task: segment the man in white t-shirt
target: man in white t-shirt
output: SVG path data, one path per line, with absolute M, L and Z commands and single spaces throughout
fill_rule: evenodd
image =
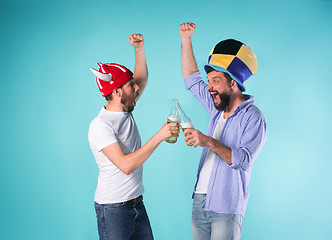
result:
M 88 138 L 91 149 L 99 168 L 98 183 L 95 194 L 95 207 L 97 218 L 99 238 L 103 240 L 108 239 L 124 240 L 133 239 L 153 239 L 150 223 L 142 199 L 143 191 L 142 176 L 143 164 L 158 146 L 163 141 L 173 136 L 179 136 L 179 126 L 174 123 L 164 124 L 158 132 L 145 144 L 141 147 L 140 135 L 132 114 L 136 102 L 141 95 L 147 84 L 148 73 L 144 49 L 144 40 L 141 34 L 131 34 L 128 41 L 135 49 L 135 65 L 134 74 L 124 66 L 114 63 L 99 63 L 99 70 L 91 69 L 96 76 L 97 86 L 107 101 L 107 105 L 103 106 L 97 117 L 90 123 Z

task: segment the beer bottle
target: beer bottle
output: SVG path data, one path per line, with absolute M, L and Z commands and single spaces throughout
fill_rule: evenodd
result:
M 178 113 L 179 117 L 180 125 L 183 131 L 184 131 L 189 128 L 195 129 L 194 128 L 194 127 L 189 117 L 187 117 L 185 113 L 182 109 L 179 103 L 178 104 Z M 186 137 L 189 134 L 191 133 L 187 133 Z M 191 144 L 191 145 L 192 146 L 194 143 Z
M 174 98 L 173 101 L 170 113 L 167 120 L 168 123 L 179 123 L 178 108 L 178 99 Z M 171 143 L 175 143 L 177 141 L 177 137 L 172 137 L 168 139 L 167 138 L 166 142 Z
M 178 113 L 180 125 L 183 131 L 184 131 L 188 128 L 194 128 L 194 127 L 190 119 L 185 113 L 182 109 L 179 103 L 178 104 Z

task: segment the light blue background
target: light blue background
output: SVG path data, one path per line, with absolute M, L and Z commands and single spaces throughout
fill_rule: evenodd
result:
M 182 2 L 173 0 L 169 1 L 25 1 L 1 1 L 0 14 L 1 44 L 1 86 L 0 90 L 1 108 L 1 160 L 0 164 L 1 208 L 0 239 L 98 239 L 93 203 L 94 193 L 97 181 L 98 169 L 88 144 L 87 135 L 89 123 L 97 114 L 105 101 L 101 96 L 89 67 L 97 67 L 97 62 L 117 62 L 134 69 L 134 51 L 126 38 L 132 33 L 142 33 L 145 38 L 146 53 L 149 69 L 149 86 L 133 112 L 144 143 L 157 131 L 167 118 L 173 97 L 177 97 L 196 128 L 203 132 L 207 130 L 208 115 L 183 85 L 180 68 L 180 40 L 178 28 L 181 23 L 191 21 L 198 25 L 193 40 L 195 55 L 201 71 L 206 62 L 210 49 L 221 40 L 227 38 L 239 39 L 252 48 L 257 56 L 259 72 L 246 83 L 247 92 L 255 96 L 257 106 L 264 112 L 268 125 L 267 141 L 260 155 L 253 165 L 250 186 L 251 195 L 242 228 L 243 232 L 242 239 L 268 240 L 281 239 L 330 239 L 332 190 L 331 185 L 331 102 L 329 94 L 332 86 L 330 72 L 332 64 L 332 1 L 192 1 Z M 175 146 L 163 142 L 146 163 L 144 169 L 145 201 L 156 239 L 191 239 L 191 197 L 201 148 L 194 149 L 186 146 L 182 134 Z

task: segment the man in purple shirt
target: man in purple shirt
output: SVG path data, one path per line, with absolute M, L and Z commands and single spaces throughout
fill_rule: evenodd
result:
M 250 48 L 241 42 L 233 39 L 229 39 L 219 42 L 210 52 L 208 64 L 204 66 L 208 80 L 208 84 L 205 83 L 198 69 L 193 53 L 191 39 L 196 26 L 194 23 L 185 23 L 180 25 L 180 32 L 182 47 L 182 72 L 186 88 L 192 92 L 194 96 L 208 112 L 210 116 L 208 128 L 206 135 L 195 129 L 188 129 L 184 131 L 185 139 L 187 145 L 199 146 L 203 147 L 193 196 L 192 223 L 193 238 L 202 240 L 209 239 L 240 239 L 242 221 L 247 205 L 249 195 L 248 186 L 251 175 L 251 166 L 264 145 L 266 136 L 266 122 L 262 113 L 254 104 L 254 97 L 242 93 L 246 90 L 243 84 L 251 75 L 257 72 L 257 64 L 256 57 Z

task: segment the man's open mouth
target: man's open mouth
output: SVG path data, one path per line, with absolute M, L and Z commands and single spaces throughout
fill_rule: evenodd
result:
M 211 94 L 211 95 L 214 101 L 217 100 L 221 99 L 220 98 L 220 97 L 218 93 L 219 92 L 214 91 L 209 93 Z

